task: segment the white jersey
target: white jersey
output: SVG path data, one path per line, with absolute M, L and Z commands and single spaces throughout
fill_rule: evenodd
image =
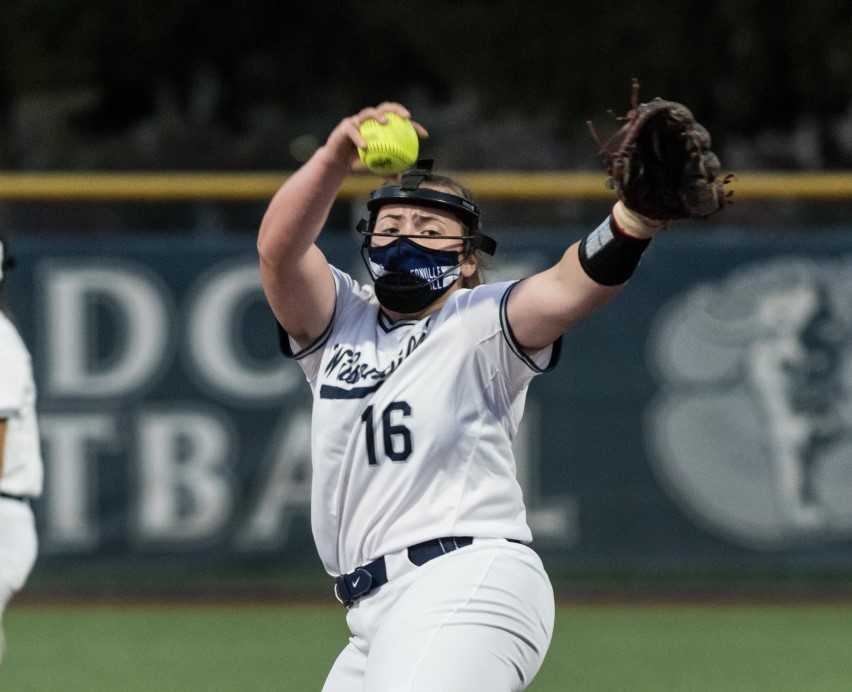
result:
M 523 412 L 528 384 L 535 375 L 553 367 L 558 359 L 559 343 L 528 356 L 517 345 L 506 320 L 505 304 L 514 282 L 489 284 L 454 292 L 439 311 L 417 321 L 391 322 L 379 308 L 372 286 L 361 286 L 345 273 L 332 267 L 336 288 L 335 312 L 327 330 L 313 344 L 302 350 L 282 332 L 282 351 L 298 359 L 313 392 L 311 529 L 326 570 L 334 577 L 386 554 L 431 539 L 448 536 L 496 537 L 529 542 L 531 538 L 511 445 Z
M 0 491 L 10 494 L 37 497 L 42 493 L 43 469 L 35 410 L 36 395 L 30 355 L 16 329 L 4 314 L 0 311 L 0 419 L 6 419 L 6 429 L 3 470 L 0 479 Z

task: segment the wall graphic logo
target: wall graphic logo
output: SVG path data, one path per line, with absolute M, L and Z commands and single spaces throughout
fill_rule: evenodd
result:
M 707 529 L 739 544 L 767 549 L 793 547 L 818 541 L 852 538 L 852 257 L 819 263 L 792 257 L 745 265 L 718 282 L 700 285 L 673 300 L 661 310 L 650 341 L 650 355 L 660 388 L 648 419 L 650 456 L 661 481 L 678 504 Z

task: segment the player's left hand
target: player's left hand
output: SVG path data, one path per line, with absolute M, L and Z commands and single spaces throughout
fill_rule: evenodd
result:
M 605 143 L 598 141 L 600 153 L 610 177 L 608 183 L 615 189 L 620 200 L 628 209 L 650 219 L 664 222 L 675 219 L 707 217 L 721 210 L 732 193 L 724 189 L 733 176 L 720 177 L 721 166 L 718 158 L 711 148 L 711 136 L 705 127 L 697 122 L 691 111 L 683 104 L 658 98 L 646 103 L 638 103 L 638 80 L 633 81 L 632 107 L 625 118 L 625 124 Z

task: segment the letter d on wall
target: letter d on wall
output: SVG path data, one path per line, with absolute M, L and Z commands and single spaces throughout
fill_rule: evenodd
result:
M 52 395 L 90 398 L 128 394 L 150 381 L 163 360 L 168 343 L 167 296 L 148 273 L 125 262 L 110 261 L 111 267 L 98 267 L 93 263 L 82 265 L 49 264 L 42 273 L 45 307 L 45 338 L 47 361 L 47 387 Z M 99 341 L 108 339 L 91 306 L 100 304 L 111 311 L 118 326 L 112 340 L 117 343 L 107 362 L 97 363 L 94 353 Z

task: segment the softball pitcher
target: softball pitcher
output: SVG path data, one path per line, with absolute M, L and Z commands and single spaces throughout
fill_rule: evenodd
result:
M 0 663 L 4 652 L 2 618 L 5 607 L 15 592 L 22 588 L 34 564 L 37 551 L 37 540 L 30 500 L 40 495 L 42 487 L 42 463 L 35 411 L 35 393 L 30 356 L 16 329 L 3 312 L 0 300 Z M 0 239 L 0 293 L 3 287 L 6 272 L 11 266 L 10 258 L 6 254 L 6 246 Z
M 615 296 L 635 269 L 652 233 L 664 223 L 631 212 L 622 202 L 590 237 L 569 247 L 555 266 L 521 281 L 483 284 L 479 274 L 481 253 L 493 254 L 497 244 L 480 230 L 479 209 L 463 186 L 420 165 L 370 196 L 367 219 L 360 224 L 362 257 L 373 281 L 365 286 L 329 263 L 315 244 L 337 193 L 365 145 L 358 128 L 369 117 L 383 122 L 388 112 L 410 119 L 409 111 L 397 103 L 385 103 L 343 120 L 311 159 L 284 184 L 271 201 L 260 228 L 258 246 L 264 291 L 279 324 L 282 351 L 301 365 L 313 394 L 312 439 L 312 528 L 318 551 L 346 613 L 351 637 L 327 677 L 324 692 L 505 692 L 526 689 L 538 671 L 550 644 L 554 623 L 554 596 L 548 576 L 533 548 L 520 486 L 516 480 L 512 446 L 531 379 L 557 365 L 561 336 L 569 327 Z M 421 125 L 413 123 L 421 138 L 428 135 Z

